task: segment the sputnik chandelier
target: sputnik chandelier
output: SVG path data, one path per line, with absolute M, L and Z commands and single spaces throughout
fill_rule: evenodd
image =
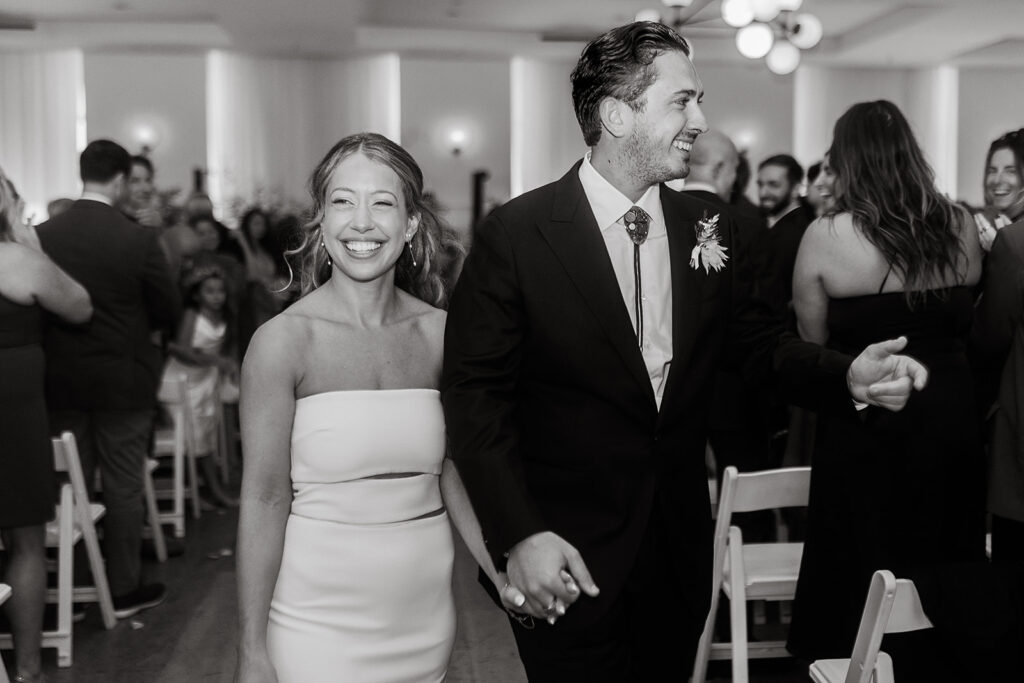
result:
M 736 39 L 737 48 L 742 55 L 751 59 L 764 58 L 767 68 L 777 74 L 789 74 L 799 66 L 802 50 L 813 48 L 821 39 L 823 32 L 821 21 L 815 15 L 798 12 L 803 0 L 722 0 L 721 12 L 724 21 L 731 26 L 738 28 Z
M 737 48 L 742 55 L 751 59 L 764 59 L 768 69 L 777 74 L 789 74 L 797 68 L 801 59 L 801 50 L 813 48 L 821 39 L 823 31 L 821 21 L 815 16 L 806 12 L 798 13 L 803 0 L 722 0 L 721 9 L 722 18 L 730 26 L 737 28 L 736 39 Z M 692 16 L 684 11 L 692 5 L 695 0 L 661 0 L 668 11 L 664 13 L 654 9 L 643 9 L 636 14 L 636 20 L 661 22 L 681 32 Z

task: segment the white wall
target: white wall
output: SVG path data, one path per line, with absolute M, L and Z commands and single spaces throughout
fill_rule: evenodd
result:
M 114 53 L 85 53 L 84 57 L 87 133 L 89 140 L 108 138 L 117 141 L 134 155 L 142 149 L 138 135 L 142 127 L 150 127 L 160 137 L 151 155 L 157 173 L 156 182 L 161 189 L 180 188 L 187 194 L 192 185 L 192 168 L 206 165 L 206 101 L 204 56 L 200 54 L 154 54 L 134 52 Z
M 959 121 L 958 153 L 959 159 L 958 196 L 976 205 L 984 203 L 982 186 L 986 153 L 991 142 L 1006 132 L 1024 128 L 1024 68 L 965 68 L 960 71 Z
M 510 196 L 510 83 L 509 64 L 506 59 L 452 59 L 403 57 L 401 61 L 401 136 L 403 145 L 417 161 L 423 170 L 426 189 L 434 193 L 446 211 L 445 216 L 454 228 L 464 231 L 470 226 L 472 209 L 471 174 L 478 169 L 491 173 L 485 189 L 488 202 L 504 202 Z M 455 129 L 462 130 L 467 137 L 459 155 L 452 154 L 449 134 Z
M 741 151 L 745 150 L 755 176 L 758 162 L 776 153 L 793 153 L 794 148 L 792 119 L 794 110 L 794 82 L 792 76 L 777 76 L 770 73 L 759 63 L 736 65 L 701 64 L 698 52 L 696 67 L 703 84 L 705 95 L 702 107 L 710 127 L 728 135 Z M 756 187 L 753 180 L 747 188 L 748 195 L 755 196 Z

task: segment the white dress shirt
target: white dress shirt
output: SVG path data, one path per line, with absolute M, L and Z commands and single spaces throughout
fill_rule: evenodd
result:
M 81 194 L 81 199 L 86 200 L 96 201 L 112 207 L 112 201 L 104 194 L 86 190 Z
M 641 285 L 644 337 L 640 346 L 659 410 L 672 361 L 672 304 L 671 269 L 666 226 L 660 199 L 660 185 L 651 186 L 635 204 L 612 185 L 591 165 L 589 152 L 581 164 L 579 178 L 604 240 L 630 320 L 636 330 L 634 264 L 634 245 L 621 218 L 634 204 L 645 210 L 651 218 L 647 240 L 640 246 Z

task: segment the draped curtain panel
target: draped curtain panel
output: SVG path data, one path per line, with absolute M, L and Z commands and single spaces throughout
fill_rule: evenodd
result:
M 46 202 L 59 197 L 78 198 L 81 186 L 78 170 L 78 156 L 86 143 L 83 54 L 78 49 L 65 51 L 0 53 L 0 164 L 27 202 L 26 212 L 36 224 L 47 218 Z
M 400 112 L 398 56 L 386 55 L 348 60 L 279 59 L 214 51 L 207 58 L 207 125 L 208 189 L 220 215 L 230 217 L 241 206 L 256 202 L 266 205 L 306 204 L 306 182 L 313 168 L 334 142 L 349 133 L 370 129 L 397 139 Z

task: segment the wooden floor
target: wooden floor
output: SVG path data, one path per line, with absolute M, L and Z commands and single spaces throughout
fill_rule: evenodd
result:
M 57 669 L 54 650 L 44 650 L 44 669 L 51 683 L 177 683 L 188 682 L 231 683 L 235 671 L 236 599 L 233 549 L 237 519 L 236 511 L 205 513 L 199 522 L 190 523 L 185 554 L 162 564 L 147 560 L 142 567 L 147 579 L 166 582 L 169 596 L 164 604 L 121 622 L 111 631 L 104 631 L 98 610 L 90 608 L 84 621 L 75 626 L 74 665 L 68 669 Z M 508 621 L 477 584 L 475 564 L 460 543 L 457 548 L 454 587 L 459 619 L 458 632 L 447 679 L 448 683 L 521 683 L 526 679 L 516 653 Z M 807 681 L 806 669 L 789 660 L 752 662 L 750 679 L 755 683 L 791 683 Z M 714 662 L 710 673 L 717 680 L 729 680 L 728 662 Z M 10 666 L 10 652 L 4 652 L 4 661 Z M 680 672 L 680 681 L 686 680 L 686 673 Z

